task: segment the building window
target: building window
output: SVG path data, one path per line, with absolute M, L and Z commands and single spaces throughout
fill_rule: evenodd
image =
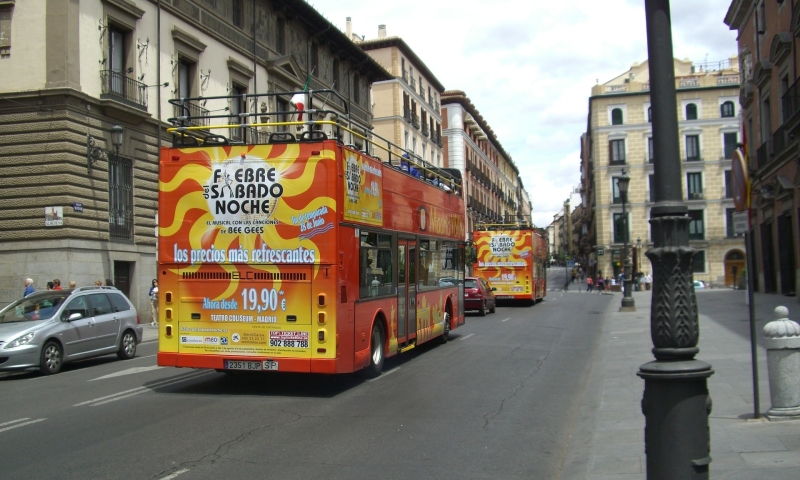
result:
M 726 101 L 721 104 L 720 108 L 721 112 L 721 118 L 731 118 L 735 117 L 735 109 L 734 102 L 730 101 Z
M 689 240 L 704 240 L 704 210 L 689 210 L 688 215 L 690 219 L 689 226 Z
M 732 175 L 731 170 L 724 170 L 724 178 L 725 198 L 733 198 L 733 190 Z
M 0 58 L 6 58 L 10 56 L 11 40 L 11 36 L 12 16 L 14 4 L 13 3 L 9 4 L 0 5 Z
M 654 144 L 653 137 L 648 137 L 647 140 L 647 150 L 648 162 L 653 164 L 654 160 Z
M 276 108 L 278 112 L 282 112 L 277 114 L 277 122 L 287 122 L 291 119 L 293 114 L 289 113 L 294 109 L 291 109 L 288 101 L 278 98 L 276 101 Z M 280 132 L 284 132 L 288 131 L 289 126 L 277 126 L 276 131 Z
M 647 120 L 650 124 L 652 121 L 652 107 L 648 107 L 647 112 Z
M 353 102 L 357 104 L 360 104 L 360 76 L 361 75 L 355 74 L 353 78 Z
M 687 174 L 687 184 L 688 200 L 698 200 L 703 199 L 702 178 L 702 173 L 698 172 L 691 172 Z
M 276 34 L 275 45 L 276 51 L 280 54 L 286 54 L 285 41 L 285 34 L 286 24 L 284 18 L 278 18 L 276 28 Z
M 108 32 L 108 58 L 110 74 L 110 79 L 109 92 L 124 97 L 125 93 L 124 91 L 126 72 L 125 73 L 126 56 L 125 33 L 118 29 L 113 27 L 109 27 Z
M 622 109 L 618 108 L 614 108 L 611 113 L 612 125 L 619 125 L 623 124 L 623 113 Z
M 231 0 L 232 6 L 232 21 L 235 26 L 241 29 L 245 28 L 244 27 L 244 15 L 242 1 L 244 0 Z
M 726 236 L 729 238 L 741 236 L 743 234 L 736 234 L 734 229 L 734 225 L 733 214 L 736 213 L 735 208 L 726 208 Z
M 133 240 L 133 169 L 131 160 L 115 154 L 109 156 L 108 166 L 109 202 L 109 234 L 111 239 L 124 240 Z
M 625 217 L 620 213 L 613 213 L 614 233 L 614 243 L 624 243 L 627 237 L 627 222 Z
M 649 183 L 649 200 L 650 202 L 654 202 L 656 201 L 655 192 L 655 175 L 651 173 L 648 177 Z
M 622 204 L 622 198 L 619 189 L 618 183 L 619 177 L 612 177 L 612 202 L 616 204 Z
M 688 103 L 685 108 L 686 120 L 697 120 L 698 116 L 697 107 L 697 105 L 693 103 Z
M 692 273 L 705 273 L 705 251 L 700 250 L 696 252 L 693 258 L 693 262 Z
M 625 164 L 626 157 L 625 156 L 625 139 L 620 139 L 618 140 L 611 140 L 609 143 L 609 151 L 610 163 L 616 165 Z
M 316 42 L 312 42 L 310 50 L 310 71 L 309 75 L 315 75 L 320 78 L 319 61 L 319 46 Z
M 239 115 L 243 110 L 243 106 L 241 96 L 246 94 L 246 88 L 235 84 L 231 89 L 230 94 L 231 97 L 230 102 L 230 111 L 229 124 L 236 124 L 247 123 L 247 119 L 242 119 Z M 229 129 L 231 139 L 236 140 L 243 140 L 243 130 L 240 128 Z
M 724 159 L 732 159 L 732 155 L 738 147 L 738 133 L 734 132 L 730 133 L 723 133 L 724 147 Z
M 686 161 L 700 161 L 699 135 L 688 135 L 685 137 L 686 147 Z

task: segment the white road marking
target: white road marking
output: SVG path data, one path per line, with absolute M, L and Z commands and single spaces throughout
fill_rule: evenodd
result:
M 189 471 L 189 469 L 182 469 L 180 470 L 175 472 L 165 477 L 163 477 L 159 480 L 171 480 L 175 478 L 184 473 Z
M 457 340 L 466 340 L 466 339 L 471 337 L 475 335 L 474 333 L 467 335 Z
M 371 382 L 373 382 L 393 373 L 400 369 L 400 367 L 396 367 L 388 371 L 384 372 L 379 376 L 375 378 L 366 381 Z
M 215 373 L 210 371 L 202 371 L 194 373 L 188 374 L 182 377 L 169 379 L 146 386 L 143 386 L 90 400 L 73 405 L 74 406 L 81 406 L 85 405 L 96 406 L 119 400 L 143 393 L 158 387 L 170 385 L 183 382 L 189 380 L 213 373 Z
M 507 319 L 503 319 L 502 322 L 505 322 L 511 319 L 509 318 L 505 318 Z
M 20 427 L 40 422 L 46 420 L 46 418 L 37 419 L 35 420 L 31 420 L 28 418 L 19 419 L 1 424 L 0 423 L 0 427 L 6 426 L 7 425 L 11 425 L 4 428 L 0 428 L 0 433 L 2 432 L 14 429 Z
M 158 366 L 150 366 L 146 367 L 135 367 L 113 373 L 93 379 L 88 381 L 93 381 L 122 376 L 150 371 L 158 369 L 165 368 Z

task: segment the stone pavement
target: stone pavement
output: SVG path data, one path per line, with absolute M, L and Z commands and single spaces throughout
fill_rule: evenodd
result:
M 142 324 L 143 328 L 143 335 L 142 342 L 152 342 L 158 340 L 158 326 L 152 326 L 148 323 L 144 323 L 146 324 Z
M 710 479 L 800 479 L 800 420 L 772 421 L 754 418 L 752 378 L 749 332 L 749 313 L 744 292 L 725 289 L 697 290 L 700 319 L 700 352 L 696 358 L 711 364 L 715 373 L 707 380 L 713 405 L 710 420 L 711 452 Z M 565 458 L 561 479 L 589 479 L 644 480 L 646 476 L 646 457 L 644 453 L 644 418 L 640 406 L 645 382 L 636 375 L 640 366 L 653 360 L 649 325 L 651 292 L 634 292 L 637 312 L 619 313 L 620 293 L 604 297 L 604 326 L 591 372 L 588 377 L 586 392 Z M 775 295 L 757 294 L 755 299 L 758 336 L 761 341 L 763 325 L 774 319 L 773 310 L 777 305 L 789 307 L 789 318 L 800 321 L 800 305 L 797 298 Z M 760 345 L 758 355 L 760 399 L 760 410 L 763 414 L 771 407 L 765 349 Z M 590 297 L 584 293 L 585 301 L 593 303 L 592 309 L 601 310 L 598 296 Z M 570 289 L 571 299 L 579 302 L 577 289 Z M 587 316 L 587 321 L 596 321 L 600 315 Z

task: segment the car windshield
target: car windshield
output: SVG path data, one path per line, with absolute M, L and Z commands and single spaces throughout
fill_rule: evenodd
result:
M 51 318 L 55 314 L 59 307 L 69 296 L 69 291 L 57 291 L 59 292 L 36 293 L 12 303 L 0 311 L 0 324 L 4 323 L 8 323 L 43 320 Z
M 478 288 L 478 284 L 477 280 L 473 279 L 466 279 L 464 283 L 465 284 L 465 288 Z

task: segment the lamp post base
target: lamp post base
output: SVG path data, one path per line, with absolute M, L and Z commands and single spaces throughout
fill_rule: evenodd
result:
M 714 373 L 709 364 L 694 360 L 657 360 L 641 366 L 638 375 L 646 381 L 642 405 L 642 410 L 646 418 L 645 435 L 645 450 L 647 454 L 647 480 L 696 480 L 709 478 L 710 442 L 708 420 L 711 410 L 711 401 L 707 387 L 707 379 Z

